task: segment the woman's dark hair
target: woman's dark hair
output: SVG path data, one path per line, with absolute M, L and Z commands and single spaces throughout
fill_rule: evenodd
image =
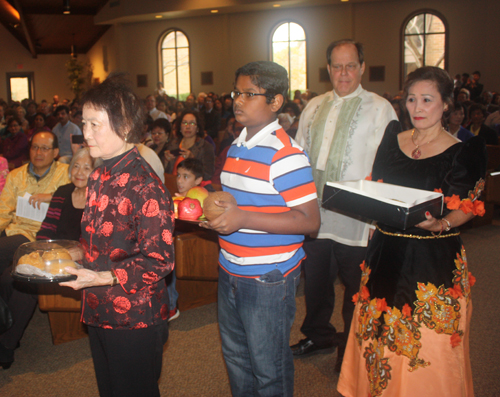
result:
M 203 138 L 204 136 L 204 126 L 203 121 L 200 116 L 199 112 L 190 110 L 184 110 L 179 118 L 179 132 L 182 134 L 181 130 L 180 130 L 182 121 L 185 116 L 189 114 L 193 115 L 195 117 L 198 129 L 196 136 Z
M 131 84 L 125 77 L 124 73 L 113 73 L 102 83 L 88 90 L 84 95 L 82 99 L 82 106 L 89 106 L 107 113 L 112 131 L 122 139 L 130 143 L 139 143 L 142 134 L 144 115 L 140 100 L 137 95 L 133 92 Z
M 187 158 L 179 163 L 177 167 L 177 169 L 181 168 L 185 169 L 193 174 L 194 174 L 196 180 L 204 175 L 203 169 L 203 165 L 202 161 L 196 158 Z
M 477 103 L 473 103 L 469 108 L 469 113 L 471 116 L 473 112 L 477 110 L 480 110 L 482 113 L 484 118 L 486 118 L 488 114 L 485 106 L 481 104 Z
M 288 109 L 290 109 L 295 115 L 297 117 L 301 114 L 300 110 L 298 106 L 295 102 L 287 102 L 284 106 L 282 112 L 287 112 Z
M 451 113 L 459 110 L 462 109 L 464 113 L 464 119 L 467 119 L 467 107 L 461 102 L 455 101 L 451 107 L 450 109 Z
M 7 129 L 10 127 L 13 122 L 17 122 L 19 125 L 20 129 L 22 129 L 22 124 L 20 120 L 17 116 L 12 116 L 14 117 L 9 118 L 6 125 Z
M 269 105 L 275 96 L 279 94 L 283 95 L 283 105 L 288 97 L 288 77 L 286 69 L 276 63 L 269 61 L 259 61 L 246 64 L 238 69 L 235 74 L 235 83 L 240 75 L 251 77 L 250 78 L 253 85 L 266 90 L 266 100 Z
M 404 85 L 404 100 L 407 100 L 409 89 L 416 83 L 422 81 L 431 81 L 435 83 L 438 91 L 440 93 L 442 101 L 446 104 L 450 105 L 452 104 L 454 84 L 452 79 L 446 71 L 438 67 L 426 66 L 417 69 L 409 74 Z
M 36 113 L 34 118 L 38 117 L 36 116 L 41 116 L 43 119 L 45 123 L 46 118 L 45 114 L 40 112 L 38 112 Z
M 172 127 L 170 122 L 166 119 L 162 118 L 158 118 L 153 122 L 151 130 L 157 127 L 158 127 L 164 130 L 167 135 L 168 135 L 171 133 Z

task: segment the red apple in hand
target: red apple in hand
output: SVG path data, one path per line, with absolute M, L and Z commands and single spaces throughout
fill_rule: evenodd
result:
M 179 219 L 184 220 L 196 220 L 203 214 L 203 210 L 200 203 L 197 199 L 194 199 L 186 197 L 185 199 L 178 203 L 178 215 Z

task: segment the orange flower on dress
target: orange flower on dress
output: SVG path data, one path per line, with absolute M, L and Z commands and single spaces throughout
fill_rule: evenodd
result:
M 461 338 L 459 334 L 455 332 L 451 335 L 450 341 L 453 348 L 459 345 L 461 341 Z
M 383 179 L 378 179 L 377 182 L 379 183 L 383 183 Z
M 433 192 L 440 193 L 442 194 L 443 193 L 442 189 L 438 188 L 437 188 L 433 190 L 435 191 Z
M 450 197 L 446 197 L 445 196 L 444 201 L 446 204 L 448 209 L 452 210 L 456 210 L 459 209 L 459 208 L 461 201 L 459 196 L 454 194 Z
M 459 284 L 455 284 L 453 287 L 448 289 L 450 295 L 455 299 L 457 299 L 463 296 L 463 294 L 461 288 Z
M 357 293 L 353 295 L 352 300 L 355 305 L 357 304 L 359 297 L 359 293 Z
M 471 288 L 476 282 L 476 278 L 469 272 L 469 284 Z
M 370 173 L 366 178 L 365 176 L 365 180 L 372 181 L 372 174 Z
M 365 286 L 363 286 L 361 290 L 361 297 L 363 300 L 367 300 L 370 296 L 370 294 L 368 288 Z
M 474 215 L 483 216 L 484 216 L 485 213 L 484 202 L 483 202 L 479 200 L 475 200 L 473 203 L 474 206 L 473 211 Z
M 383 299 L 377 299 L 376 307 L 377 311 L 381 311 L 382 312 L 386 310 L 387 308 L 387 304 L 385 298 L 381 298 Z
M 360 270 L 361 268 L 362 272 L 365 272 L 366 270 L 366 264 L 364 260 L 360 265 Z
M 466 214 L 473 212 L 474 206 L 474 205 L 469 199 L 465 199 L 461 201 L 459 208 L 461 210 Z
M 403 314 L 405 318 L 410 318 L 412 317 L 411 308 L 406 302 L 402 309 L 402 314 Z

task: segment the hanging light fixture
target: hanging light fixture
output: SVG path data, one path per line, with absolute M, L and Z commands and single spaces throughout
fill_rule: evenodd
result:
M 75 34 L 72 35 L 71 53 L 71 57 L 76 59 L 77 57 L 76 47 L 74 43 L 75 39 Z
M 63 0 L 63 14 L 65 14 L 67 15 L 71 13 L 70 6 L 70 0 Z

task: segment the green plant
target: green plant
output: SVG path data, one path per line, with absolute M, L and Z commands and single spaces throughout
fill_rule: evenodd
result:
M 84 91 L 85 85 L 89 80 L 88 76 L 92 74 L 92 68 L 89 63 L 85 64 L 83 62 L 79 62 L 76 57 L 72 57 L 66 62 L 66 66 L 68 73 L 68 77 L 70 81 L 70 89 L 74 94 L 76 99 L 79 99 L 80 95 Z

